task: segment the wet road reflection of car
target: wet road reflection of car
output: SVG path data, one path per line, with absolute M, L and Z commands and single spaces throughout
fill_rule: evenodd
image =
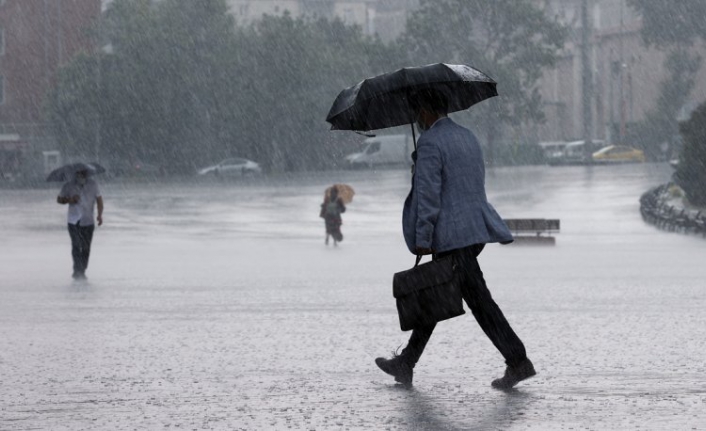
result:
M 261 174 L 262 170 L 259 164 L 251 160 L 240 158 L 228 158 L 215 165 L 204 168 L 198 171 L 198 175 L 229 176 L 234 176 L 257 175 Z

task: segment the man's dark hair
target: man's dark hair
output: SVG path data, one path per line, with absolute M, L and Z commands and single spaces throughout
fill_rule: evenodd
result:
M 418 89 L 410 95 L 410 105 L 414 111 L 418 111 L 422 108 L 435 113 L 446 115 L 448 112 L 448 99 L 444 93 L 435 89 Z

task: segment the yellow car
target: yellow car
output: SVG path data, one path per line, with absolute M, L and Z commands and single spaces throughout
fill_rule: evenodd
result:
M 646 161 L 645 156 L 643 151 L 641 150 L 626 146 L 620 145 L 609 145 L 592 154 L 593 161 L 597 163 L 641 163 Z

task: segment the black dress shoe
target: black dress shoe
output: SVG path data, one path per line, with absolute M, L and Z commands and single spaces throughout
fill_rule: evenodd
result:
M 519 365 L 512 367 L 508 366 L 503 377 L 493 381 L 491 385 L 493 388 L 507 390 L 512 388 L 521 381 L 536 375 L 536 372 L 531 361 L 529 359 L 525 359 Z
M 387 359 L 380 357 L 376 358 L 375 362 L 380 369 L 386 373 L 395 377 L 395 381 L 400 383 L 408 387 L 412 385 L 413 377 L 413 367 L 408 364 L 401 356 L 396 356 L 391 359 Z

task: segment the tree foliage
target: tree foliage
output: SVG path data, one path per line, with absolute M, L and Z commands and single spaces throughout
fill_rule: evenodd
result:
M 651 46 L 669 51 L 664 61 L 664 66 L 669 75 L 660 83 L 659 95 L 654 107 L 647 112 L 645 120 L 638 127 L 642 145 L 650 158 L 656 159 L 661 156 L 660 146 L 664 143 L 674 143 L 679 133 L 678 116 L 688 101 L 695 82 L 695 78 L 701 66 L 702 58 L 689 49 L 698 41 L 706 41 L 706 27 L 702 24 L 706 18 L 706 2 L 693 1 L 666 2 L 659 0 L 628 0 L 629 5 L 641 16 L 643 22 L 641 36 L 646 46 Z
M 257 145 L 253 150 L 261 158 L 266 157 L 272 160 L 275 166 L 287 170 L 299 170 L 311 167 L 334 167 L 335 161 L 341 159 L 341 147 L 331 144 L 332 139 L 345 138 L 345 135 L 331 133 L 324 120 L 335 97 L 342 89 L 369 75 L 384 71 L 385 65 L 378 53 L 386 50 L 380 42 L 364 37 L 360 28 L 346 25 L 341 20 L 308 19 L 285 17 L 266 17 L 243 31 L 242 53 L 249 60 L 243 66 L 241 80 L 245 87 L 244 112 L 243 120 L 257 119 L 257 127 L 249 129 L 249 140 Z
M 659 48 L 668 48 L 676 45 L 691 46 L 699 39 L 706 40 L 706 28 L 703 24 L 706 19 L 706 2 L 696 0 L 676 1 L 672 2 L 661 0 L 628 0 L 628 4 L 641 16 L 643 23 L 641 33 L 643 40 L 647 46 L 655 46 Z
M 99 98 L 97 75 L 99 66 L 96 58 L 85 54 L 80 54 L 74 58 L 70 65 L 61 69 L 57 78 L 62 91 L 55 91 L 50 100 L 49 113 L 56 135 L 61 137 L 61 141 L 70 143 L 69 149 L 76 153 L 95 156 L 95 142 L 97 130 L 95 126 L 100 119 L 101 100 Z
M 527 0 L 472 1 L 444 0 L 438 3 L 423 0 L 421 10 L 411 18 L 406 35 L 397 42 L 388 44 L 364 35 L 361 29 L 338 20 L 267 16 L 249 26 L 238 26 L 228 12 L 226 0 L 162 0 L 114 0 L 94 33 L 101 46 L 108 43 L 111 49 L 81 55 L 62 69 L 48 106 L 57 135 L 67 153 L 93 158 L 141 161 L 184 172 L 234 156 L 252 158 L 274 171 L 332 168 L 360 137 L 346 132 L 330 133 L 325 117 L 338 92 L 364 78 L 401 67 L 440 61 L 469 63 L 489 73 L 500 82 L 501 101 L 486 119 L 488 125 L 500 121 L 512 124 L 541 120 L 541 108 L 536 86 L 542 67 L 552 64 L 565 35 L 563 27 L 548 19 Z
M 706 207 L 706 103 L 703 103 L 693 112 L 691 117 L 688 121 L 681 123 L 680 130 L 683 137 L 683 148 L 676 174 L 677 183 L 684 189 L 688 199 L 691 203 L 702 207 Z
M 425 64 L 437 62 L 464 63 L 478 68 L 497 80 L 500 96 L 471 109 L 471 113 L 476 112 L 474 121 L 478 126 L 487 130 L 491 139 L 498 133 L 497 124 L 516 126 L 524 124 L 542 122 L 544 118 L 542 103 L 537 84 L 542 74 L 542 69 L 554 65 L 567 36 L 567 29 L 555 20 L 549 17 L 530 0 L 421 0 L 421 9 L 408 20 L 402 44 L 408 48 L 410 62 Z
M 653 107 L 647 112 L 644 120 L 636 125 L 628 136 L 628 141 L 638 143 L 643 149 L 647 157 L 652 160 L 661 160 L 668 155 L 664 153 L 664 143 L 676 145 L 679 134 L 679 124 L 677 120 L 695 84 L 695 76 L 699 69 L 702 61 L 700 57 L 695 57 L 684 51 L 676 50 L 667 54 L 666 68 L 669 73 L 669 78 L 662 81 L 659 85 L 658 97 Z
M 167 0 L 157 3 L 146 0 L 115 0 L 110 6 L 100 29 L 101 38 L 110 42 L 111 52 L 80 56 L 62 70 L 48 107 L 57 134 L 67 152 L 92 157 L 96 155 L 112 160 L 139 160 L 179 171 L 192 171 L 196 167 L 236 155 L 254 159 L 273 170 L 300 170 L 326 167 L 340 159 L 344 147 L 330 144 L 332 139 L 355 140 L 352 136 L 329 133 L 324 119 L 333 100 L 339 91 L 364 76 L 383 71 L 391 56 L 388 48 L 378 41 L 364 36 L 360 28 L 345 25 L 342 21 L 269 16 L 249 27 L 237 27 L 223 0 Z

